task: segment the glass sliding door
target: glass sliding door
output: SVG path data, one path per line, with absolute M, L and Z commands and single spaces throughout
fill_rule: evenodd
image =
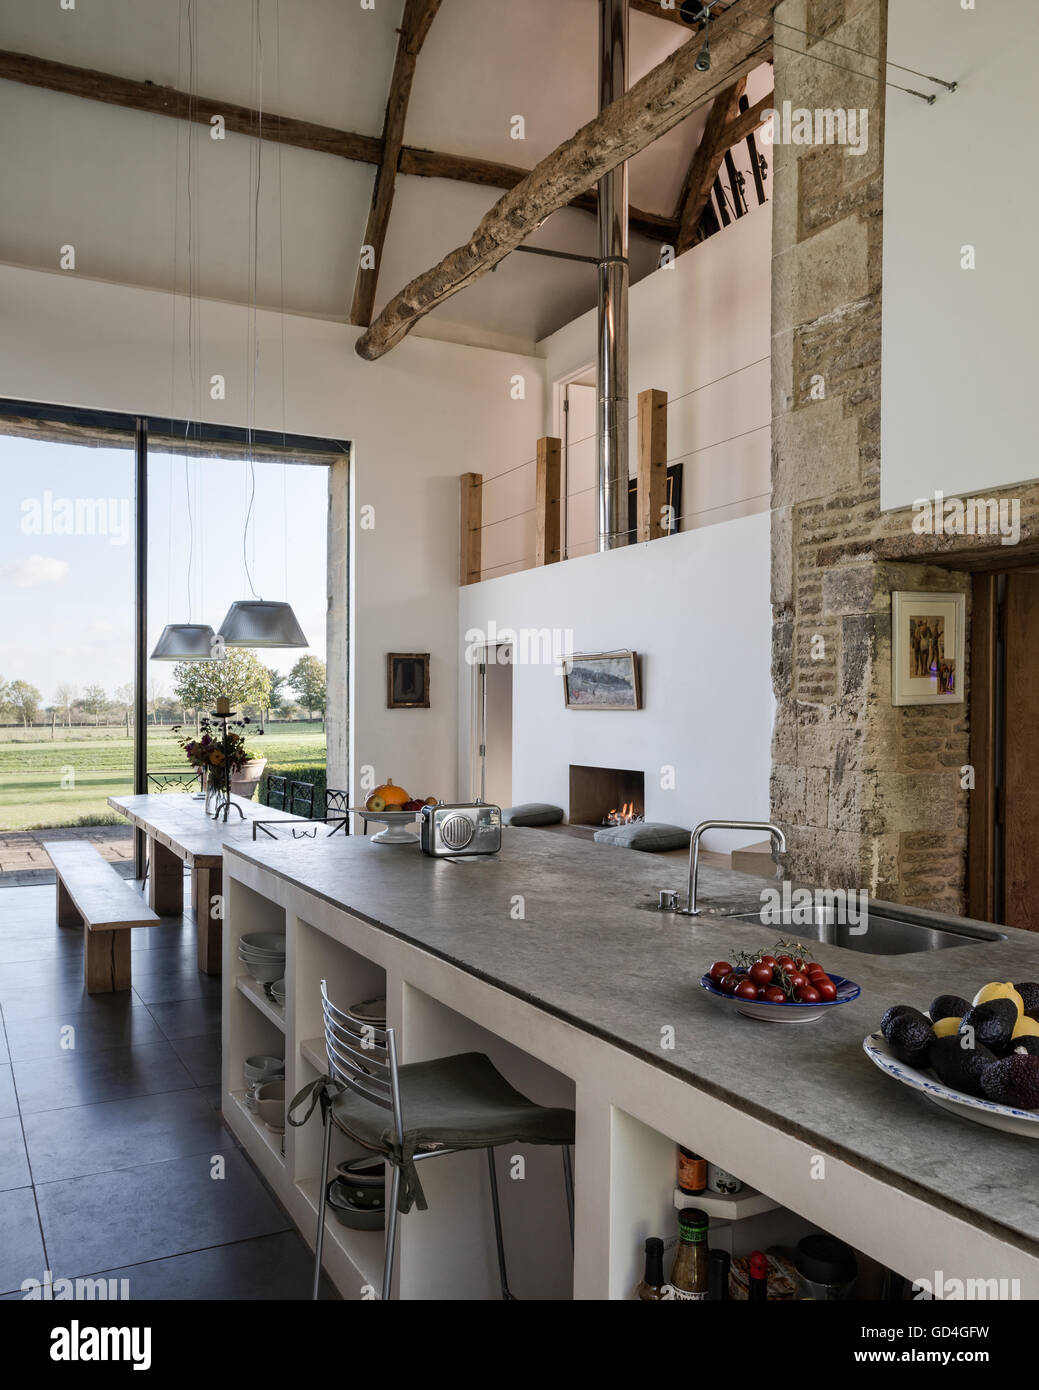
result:
M 106 798 L 133 790 L 134 648 L 134 435 L 129 427 L 80 432 L 67 424 L 37 425 L 0 416 L 0 709 L 0 875 L 39 866 L 36 842 L 54 828 L 80 827 L 112 859 L 129 858 L 132 842 L 125 821 L 109 809 Z M 42 438 L 5 431 L 37 429 Z

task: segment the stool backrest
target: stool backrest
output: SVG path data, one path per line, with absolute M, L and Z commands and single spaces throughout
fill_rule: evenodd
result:
M 325 817 L 329 820 L 337 820 L 342 818 L 342 827 L 345 835 L 349 830 L 348 811 L 348 794 L 345 790 L 326 788 L 325 793 Z
M 341 1010 L 329 999 L 326 980 L 320 982 L 327 1059 L 330 1076 L 362 1097 L 393 1113 L 396 1142 L 403 1143 L 403 1127 L 395 1037 L 393 1028 L 383 1029 L 355 1018 Z
M 284 776 L 278 775 L 269 775 L 267 781 L 267 805 L 279 809 L 286 809 L 286 795 L 288 779 Z

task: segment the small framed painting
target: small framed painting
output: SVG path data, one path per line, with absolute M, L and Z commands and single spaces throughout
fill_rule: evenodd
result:
M 633 711 L 640 709 L 638 654 L 632 650 L 618 653 L 571 656 L 564 660 L 564 683 L 565 701 L 567 709 Z
M 902 592 L 892 593 L 892 701 L 893 705 L 963 703 L 963 689 L 966 599 L 963 593 Z
M 430 653 L 408 654 L 390 653 L 387 657 L 387 707 L 391 709 L 420 708 L 430 708 L 430 677 L 429 673 Z

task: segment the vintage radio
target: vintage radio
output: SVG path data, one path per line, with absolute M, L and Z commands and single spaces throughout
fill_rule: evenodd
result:
M 422 851 L 427 855 L 441 857 L 492 854 L 501 850 L 501 811 L 499 807 L 477 801 L 473 803 L 449 804 L 440 803 L 422 808 L 420 842 Z

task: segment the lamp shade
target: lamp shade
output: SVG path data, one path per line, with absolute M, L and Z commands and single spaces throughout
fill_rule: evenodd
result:
M 207 624 L 166 624 L 151 656 L 151 660 L 174 661 L 217 660 L 214 650 L 215 635 L 211 626 Z
M 309 646 L 289 603 L 260 600 L 242 600 L 232 604 L 220 627 L 219 632 L 225 646 L 250 648 L 305 647 Z

